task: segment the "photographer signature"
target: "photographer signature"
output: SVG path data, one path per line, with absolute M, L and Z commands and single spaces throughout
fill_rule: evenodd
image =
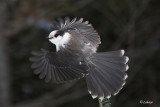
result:
M 140 104 L 152 104 L 153 102 L 154 101 L 144 100 L 140 100 Z

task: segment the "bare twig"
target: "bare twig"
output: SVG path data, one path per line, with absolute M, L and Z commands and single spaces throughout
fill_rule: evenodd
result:
M 106 98 L 102 99 L 104 100 L 99 99 L 99 107 L 111 107 L 111 104 L 110 99 Z

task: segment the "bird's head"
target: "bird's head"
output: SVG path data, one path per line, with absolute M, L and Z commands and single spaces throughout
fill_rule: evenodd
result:
M 55 44 L 57 48 L 61 46 L 64 47 L 66 43 L 67 44 L 69 42 L 71 35 L 67 32 L 59 30 L 55 30 L 53 31 L 49 34 L 48 38 L 51 43 Z

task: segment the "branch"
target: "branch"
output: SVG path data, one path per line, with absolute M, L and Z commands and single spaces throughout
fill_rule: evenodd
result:
M 106 98 L 102 99 L 104 100 L 99 99 L 99 107 L 111 107 L 111 104 L 110 99 Z

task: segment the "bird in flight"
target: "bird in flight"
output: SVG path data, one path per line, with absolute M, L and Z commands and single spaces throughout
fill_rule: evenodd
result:
M 129 59 L 127 56 L 124 56 L 125 50 L 120 50 L 108 52 L 97 52 L 97 49 L 100 43 L 101 45 L 100 37 L 88 21 L 83 21 L 83 17 L 79 19 L 75 18 L 71 20 L 71 19 L 67 17 L 63 19 L 60 18 L 54 21 L 51 27 L 52 32 L 49 33 L 48 39 L 50 42 L 56 45 L 56 52 L 52 52 L 42 49 L 38 52 L 32 52 L 32 56 L 30 59 L 35 74 L 39 74 L 40 79 L 44 79 L 46 82 L 61 83 L 78 79 L 85 77 L 87 82 L 88 90 L 92 97 L 93 98 L 98 98 L 102 100 L 105 98 L 109 98 L 113 95 L 116 95 L 121 89 L 125 83 L 125 79 L 129 76 L 124 72 L 127 71 L 129 67 L 128 67 L 127 63 Z

